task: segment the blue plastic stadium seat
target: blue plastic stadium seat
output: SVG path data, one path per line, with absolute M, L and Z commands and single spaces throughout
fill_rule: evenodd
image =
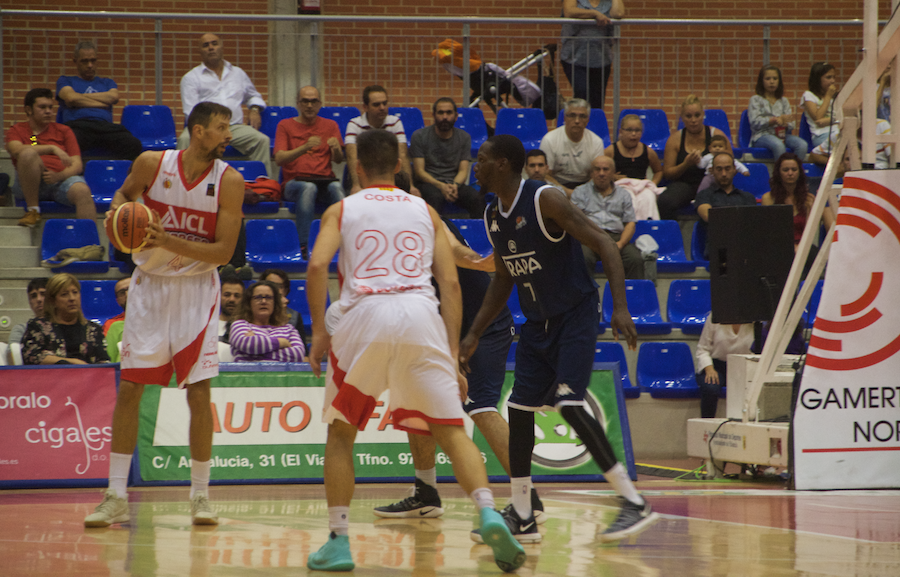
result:
M 765 193 L 770 190 L 770 178 L 767 166 L 762 163 L 747 163 L 746 165 L 749 171 L 749 177 L 736 172 L 733 181 L 733 185 L 737 188 L 753 194 L 759 201 Z
M 108 319 L 121 313 L 122 309 L 118 304 L 115 297 L 115 288 L 116 280 L 81 280 L 81 303 L 84 316 L 89 320 L 102 324 Z
M 479 219 L 451 219 L 451 221 L 459 230 L 468 243 L 471 249 L 483 256 L 493 253 L 493 248 L 488 237 L 483 221 Z
M 521 308 L 518 296 L 517 286 L 513 285 L 512 291 L 508 300 L 507 304 L 513 317 L 516 334 L 521 334 L 521 326 L 525 323 L 526 318 Z
M 773 155 L 768 149 L 761 147 L 750 147 L 750 139 L 752 135 L 752 131 L 749 122 L 748 111 L 744 110 L 741 114 L 739 126 L 738 143 L 742 154 L 749 154 L 756 159 L 772 159 Z
M 806 327 L 810 328 L 812 327 L 817 315 L 817 311 L 821 298 L 824 281 L 820 279 L 816 283 L 816 285 L 804 311 L 802 318 Z M 800 286 L 804 286 L 802 280 Z
M 315 245 L 316 239 L 320 231 L 321 223 L 321 219 L 316 219 L 311 222 L 309 238 L 308 239 L 308 250 L 310 254 L 312 253 Z M 336 272 L 339 254 L 338 250 L 333 258 L 328 269 L 332 272 Z
M 807 147 L 808 152 L 812 152 L 813 148 L 811 130 L 806 117 L 807 114 L 801 113 L 801 118 L 799 127 L 798 132 L 799 137 L 803 139 L 807 142 L 808 148 Z
M 230 166 L 236 169 L 247 182 L 251 182 L 255 180 L 259 177 L 267 177 L 268 175 L 265 164 L 261 161 L 235 160 L 229 160 L 226 161 Z M 245 214 L 273 214 L 278 212 L 280 208 L 280 202 L 273 202 L 265 201 L 254 204 L 243 204 L 242 209 Z
M 677 279 L 670 283 L 667 301 L 667 319 L 685 334 L 701 334 L 705 320 L 711 308 L 710 283 L 709 279 Z
M 495 126 L 495 134 L 509 134 L 517 137 L 522 143 L 526 151 L 539 148 L 542 138 L 547 132 L 547 125 L 545 117 L 541 110 L 532 108 L 503 108 L 498 111 Z
M 628 308 L 639 334 L 671 334 L 671 324 L 662 320 L 658 298 L 652 281 L 644 279 L 627 279 L 626 284 L 626 296 Z M 602 305 L 603 322 L 608 325 L 611 320 L 613 305 L 609 283 L 604 290 Z
M 259 130 L 270 138 L 270 149 L 274 149 L 275 138 L 278 124 L 281 120 L 298 117 L 298 112 L 296 108 L 292 106 L 267 106 L 262 113 L 262 122 Z
M 403 124 L 407 142 L 410 142 L 413 133 L 417 130 L 424 127 L 424 119 L 421 110 L 415 107 L 389 107 L 389 114 L 398 116 Z
M 586 127 L 602 139 L 605 147 L 611 145 L 611 138 L 609 130 L 609 124 L 605 112 L 601 109 L 593 108 L 591 111 L 588 123 Z M 565 110 L 561 109 L 557 119 L 557 127 L 564 126 L 564 118 Z
M 75 213 L 75 209 L 74 206 L 63 205 L 54 201 L 48 201 L 40 200 L 39 204 L 42 214 L 58 214 Z M 16 199 L 16 206 L 24 208 L 26 207 L 26 203 L 24 199 Z
M 619 364 L 623 393 L 626 398 L 638 398 L 641 392 L 640 388 L 633 385 L 630 379 L 628 371 L 628 366 L 623 347 L 620 342 L 614 342 L 605 341 L 596 343 L 594 362 L 618 362 Z
M 704 255 L 707 239 L 707 228 L 701 225 L 699 220 L 695 222 L 691 239 L 691 257 L 698 266 L 702 266 L 709 270 L 709 260 Z
M 318 116 L 334 120 L 338 125 L 343 139 L 346 133 L 347 126 L 352 119 L 360 116 L 360 112 L 357 108 L 348 106 L 322 106 L 318 112 Z
M 128 174 L 131 164 L 130 160 L 91 160 L 85 163 L 84 177 L 90 189 L 98 212 L 104 212 L 108 210 L 112 199 L 116 191 L 120 188 Z
M 290 287 L 288 298 L 290 308 L 298 312 L 303 320 L 303 324 L 308 336 L 311 331 L 311 317 L 307 299 L 306 286 L 306 280 L 302 279 L 289 280 Z M 326 295 L 326 306 L 331 305 L 330 295 Z
M 637 368 L 637 381 L 642 390 L 648 390 L 653 398 L 699 398 L 699 388 L 696 382 L 693 359 L 689 346 L 682 342 L 646 342 L 641 344 L 638 355 Z
M 61 250 L 67 248 L 78 248 L 90 245 L 101 245 L 95 221 L 87 219 L 51 219 L 45 221 L 41 244 L 41 256 L 42 260 L 52 259 Z M 62 267 L 54 268 L 53 272 L 66 272 L 74 274 L 101 274 L 109 271 L 109 262 L 105 260 L 99 261 L 77 261 Z
M 457 109 L 458 115 L 455 126 L 469 134 L 471 141 L 471 148 L 472 162 L 473 166 L 479 149 L 488 137 L 487 126 L 483 113 L 480 108 L 469 108 L 466 107 Z M 470 184 L 474 184 L 474 180 L 470 180 Z
M 121 124 L 140 140 L 144 150 L 157 150 L 175 149 L 177 142 L 174 119 L 171 109 L 164 105 L 128 105 L 123 108 L 121 120 Z
M 644 130 L 641 139 L 641 141 L 658 153 L 664 152 L 665 145 L 670 135 L 670 125 L 667 116 L 663 110 L 659 109 L 621 109 L 616 134 L 618 135 L 622 120 L 626 115 L 635 114 L 640 118 L 644 125 Z
M 721 109 L 704 109 L 704 125 L 716 128 L 722 132 L 734 146 L 729 120 L 725 111 Z M 678 126 L 678 130 L 682 129 L 684 125 L 682 120 L 679 116 Z
M 305 272 L 308 263 L 301 254 L 297 229 L 294 221 L 287 219 L 246 220 L 247 252 L 247 261 L 257 273 L 269 268 L 279 268 L 289 272 Z
M 821 179 L 824 175 L 825 167 L 814 163 L 803 163 L 802 167 L 807 178 L 817 178 Z M 811 189 L 809 190 L 814 194 L 818 191 Z
M 652 236 L 659 246 L 658 251 L 657 267 L 659 272 L 670 273 L 684 273 L 693 272 L 696 268 L 696 264 L 686 257 L 684 250 L 684 242 L 678 221 L 669 220 L 638 220 L 636 224 L 634 239 L 644 234 Z

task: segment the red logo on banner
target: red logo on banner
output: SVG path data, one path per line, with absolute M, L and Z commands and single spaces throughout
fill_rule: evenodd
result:
M 885 285 L 890 283 L 883 270 L 868 271 L 867 283 L 855 275 L 854 285 L 866 283 L 866 287 L 858 297 L 849 302 L 840 304 L 838 319 L 820 313 L 816 318 L 807 362 L 809 366 L 830 370 L 844 371 L 865 368 L 879 363 L 900 351 L 900 334 L 897 323 L 884 315 L 894 310 L 895 305 L 887 301 L 891 296 Z M 880 184 L 858 177 L 846 177 L 844 184 L 834 241 L 851 237 L 855 239 L 854 250 L 868 254 L 895 255 L 900 247 L 900 221 L 891 209 L 900 212 L 900 198 L 895 192 Z M 883 247 L 884 235 L 890 235 L 893 246 L 889 252 Z M 880 244 L 867 250 L 866 244 L 877 239 Z M 827 357 L 813 352 L 816 350 L 829 353 Z M 879 259 L 869 259 L 864 262 L 880 263 Z M 837 278 L 836 285 L 845 279 Z

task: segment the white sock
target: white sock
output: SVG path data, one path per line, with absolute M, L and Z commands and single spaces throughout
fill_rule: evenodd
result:
M 489 508 L 493 509 L 495 506 L 495 501 L 491 489 L 487 488 L 478 488 L 473 491 L 470 496 L 474 502 L 478 511 L 485 508 Z
M 114 490 L 119 498 L 127 498 L 127 484 L 132 458 L 132 454 L 125 454 L 110 452 L 109 479 L 109 488 Z
M 337 507 L 328 507 L 329 519 L 329 530 L 338 535 L 348 535 L 349 527 L 349 506 Z
M 40 206 L 29 206 L 28 208 L 27 206 L 26 212 L 32 211 L 32 210 L 37 212 L 39 215 L 41 211 L 40 208 Z
M 531 476 L 526 477 L 511 478 L 511 498 L 513 506 L 520 518 L 524 520 L 531 518 L 533 514 L 531 503 Z
M 603 473 L 604 477 L 612 486 L 617 493 L 634 504 L 641 505 L 645 502 L 630 479 L 624 466 L 620 463 L 616 463 L 612 468 Z
M 210 477 L 211 461 L 201 462 L 191 459 L 191 482 L 190 497 L 192 500 L 196 493 L 202 492 L 208 495 L 208 489 Z
M 415 469 L 415 478 L 432 487 L 436 489 L 436 467 L 429 468 L 431 469 L 423 470 Z

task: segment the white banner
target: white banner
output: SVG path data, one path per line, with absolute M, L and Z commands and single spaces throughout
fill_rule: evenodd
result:
M 837 227 L 829 258 L 827 273 L 811 339 L 794 421 L 795 480 L 797 489 L 828 489 L 900 487 L 900 354 L 900 305 L 900 193 L 900 170 L 854 171 L 845 175 L 837 221 Z

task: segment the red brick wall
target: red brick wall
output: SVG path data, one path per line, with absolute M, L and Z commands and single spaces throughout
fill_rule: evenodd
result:
M 762 26 L 622 26 L 621 106 L 663 108 L 675 125 L 679 102 L 693 91 L 710 107 L 724 108 L 735 122 L 753 92 L 756 74 L 763 61 Z M 22 120 L 21 100 L 28 87 L 53 86 L 58 75 L 74 73 L 70 52 L 77 40 L 92 39 L 99 45 L 100 74 L 112 76 L 119 84 L 123 103 L 154 103 L 154 39 L 152 20 L 27 18 L 5 16 L 3 20 L 3 86 L 5 125 Z M 461 96 L 463 83 L 435 63 L 430 53 L 444 37 L 461 38 L 460 24 L 330 23 L 323 25 L 325 73 L 322 83 L 327 105 L 359 105 L 363 86 L 377 82 L 388 86 L 393 104 L 417 106 L 430 118 L 430 103 L 440 95 Z M 200 19 L 163 22 L 163 102 L 172 107 L 180 124 L 179 78 L 199 61 L 195 40 L 202 32 L 217 31 L 224 35 L 226 58 L 247 70 L 265 98 L 267 94 L 268 26 L 265 22 L 207 21 Z M 814 0 L 738 2 L 732 0 L 704 1 L 625 0 L 628 18 L 749 18 L 836 19 L 862 18 L 860 0 Z M 788 97 L 795 103 L 804 89 L 810 63 L 822 59 L 836 64 L 840 79 L 846 79 L 856 65 L 862 27 L 794 27 L 772 28 L 771 61 L 783 69 Z M 520 17 L 558 17 L 560 3 L 505 0 L 382 0 L 370 6 L 350 0 L 322 0 L 325 14 Z M 471 25 L 472 45 L 485 60 L 507 67 L 543 45 L 560 40 L 558 25 Z M 72 0 L 37 0 L 28 6 L 35 9 L 264 14 L 270 10 L 267 1 L 175 3 L 170 0 L 100 0 L 89 3 Z M 561 69 L 555 71 L 563 97 L 572 94 Z M 890 0 L 879 0 L 881 18 L 889 17 Z M 612 113 L 612 87 L 607 92 L 607 114 Z M 4 8 L 19 7 L 10 0 L 1 0 Z

